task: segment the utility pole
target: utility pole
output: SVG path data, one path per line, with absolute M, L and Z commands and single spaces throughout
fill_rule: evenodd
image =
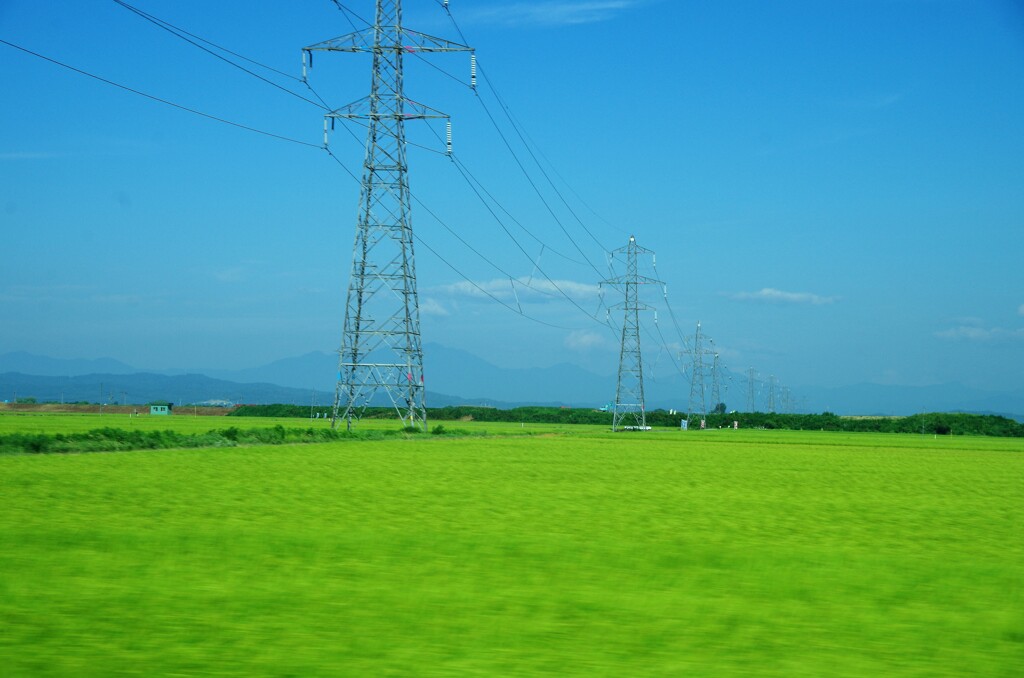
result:
M 402 24 L 401 0 L 377 0 L 373 26 L 303 48 L 303 64 L 311 64 L 313 51 L 372 53 L 372 75 L 370 95 L 325 115 L 324 127 L 326 148 L 327 126 L 338 120 L 356 119 L 366 121 L 367 137 L 352 265 L 347 296 L 331 427 L 343 418 L 349 430 L 369 405 L 384 404 L 394 408 L 405 426 L 426 429 L 425 385 L 406 154 L 405 121 L 432 118 L 447 119 L 447 115 L 405 98 L 403 82 L 403 57 L 410 52 L 472 52 L 470 47 L 405 28 Z
M 777 378 L 773 375 L 770 375 L 769 380 L 767 407 L 767 413 L 775 413 L 776 409 L 776 390 L 778 382 Z
M 613 257 L 618 254 L 626 254 L 626 274 L 600 283 L 623 288 L 625 301 L 610 308 L 622 308 L 624 313 L 620 350 L 620 356 L 612 427 L 613 431 L 618 430 L 623 421 L 628 418 L 631 422 L 626 428 L 646 429 L 642 360 L 639 327 L 639 311 L 652 308 L 639 302 L 639 286 L 646 284 L 664 285 L 661 281 L 638 275 L 637 254 L 654 254 L 637 245 L 632 234 L 627 245 L 612 252 Z

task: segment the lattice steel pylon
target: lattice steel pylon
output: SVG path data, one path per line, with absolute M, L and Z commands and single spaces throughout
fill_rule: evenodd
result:
M 611 307 L 612 309 L 621 308 L 624 312 L 617 383 L 612 426 L 613 431 L 617 431 L 624 420 L 631 418 L 633 423 L 627 428 L 646 429 L 646 417 L 644 399 L 643 372 L 639 326 L 639 311 L 652 308 L 639 302 L 639 286 L 646 284 L 665 285 L 660 281 L 652 278 L 639 275 L 637 254 L 653 254 L 652 252 L 637 245 L 632 234 L 627 245 L 612 252 L 612 256 L 626 254 L 626 271 L 624 275 L 606 280 L 601 283 L 624 289 L 624 301 Z
M 757 382 L 756 377 L 756 370 L 752 367 L 747 370 L 748 381 L 747 382 L 747 412 L 756 412 L 756 386 Z
M 324 126 L 326 147 L 327 125 L 337 119 L 366 120 L 367 137 L 352 267 L 347 294 L 336 390 L 332 414 L 332 427 L 342 418 L 349 429 L 369 405 L 387 404 L 396 410 L 405 426 L 426 429 L 425 385 L 406 155 L 405 121 L 448 116 L 404 97 L 403 58 L 406 53 L 472 51 L 470 47 L 403 28 L 401 0 L 377 0 L 374 26 L 303 48 L 304 63 L 316 51 L 367 53 L 372 55 L 371 91 L 367 97 L 326 114 Z
M 773 375 L 769 375 L 766 411 L 769 413 L 775 413 L 776 409 L 776 390 L 778 383 L 778 379 Z
M 712 348 L 710 349 L 713 356 L 713 363 L 711 369 L 712 380 L 711 401 L 713 405 L 712 409 L 717 413 L 718 407 L 721 402 L 721 369 L 719 352 L 714 347 L 714 342 L 711 340 Z
M 713 354 L 717 357 L 713 349 L 704 349 L 703 344 L 703 336 L 700 322 L 697 322 L 693 345 L 689 352 L 691 357 L 691 385 L 687 421 L 692 423 L 694 414 L 698 414 L 702 421 L 706 419 L 707 411 L 707 387 L 705 382 L 706 372 L 704 361 L 704 356 Z

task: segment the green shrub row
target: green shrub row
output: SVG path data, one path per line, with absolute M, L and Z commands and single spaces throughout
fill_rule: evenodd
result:
M 17 433 L 0 435 L 0 454 L 17 454 L 68 453 L 180 448 L 230 447 L 241 445 L 267 445 L 327 442 L 353 438 L 374 439 L 422 433 L 406 430 L 353 432 L 326 428 L 287 428 L 277 425 L 272 427 L 245 429 L 235 427 L 198 433 L 182 433 L 170 430 L 156 431 L 127 430 L 115 428 L 101 428 L 82 433 L 61 434 Z M 467 435 L 466 431 L 448 431 L 439 425 L 431 432 L 435 435 Z
M 800 430 L 826 430 L 852 432 L 916 433 L 938 435 L 980 435 L 1006 437 L 1024 437 L 1024 425 L 1003 416 L 956 413 L 931 413 L 900 417 L 871 417 L 859 418 L 843 417 L 827 412 L 819 414 L 736 413 L 708 414 L 705 420 L 706 428 L 729 428 L 737 421 L 740 428 Z M 612 412 L 582 408 L 526 407 L 506 409 L 466 406 L 427 408 L 428 420 L 455 421 L 463 419 L 485 422 L 519 422 L 553 424 L 575 424 L 612 425 Z M 310 407 L 290 405 L 252 405 L 237 408 L 232 414 L 238 416 L 293 417 L 310 417 Z M 671 414 L 664 410 L 647 411 L 646 420 L 649 426 L 678 428 L 685 414 Z M 395 418 L 395 410 L 388 408 L 368 408 L 363 417 L 370 418 Z M 330 407 L 313 409 L 314 415 L 329 416 Z M 691 428 L 699 428 L 699 421 L 690 421 Z

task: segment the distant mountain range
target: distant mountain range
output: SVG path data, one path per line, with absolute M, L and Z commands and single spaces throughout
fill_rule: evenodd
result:
M 38 400 L 142 403 L 157 400 L 187 403 L 216 400 L 250 403 L 328 404 L 332 401 L 337 370 L 335 354 L 314 352 L 243 370 L 204 368 L 157 371 L 143 371 L 113 359 L 69 360 L 18 352 L 0 355 L 0 401 L 32 396 Z M 599 408 L 615 399 L 615 375 L 598 375 L 577 366 L 565 363 L 543 368 L 501 368 L 467 352 L 434 344 L 425 345 L 427 401 L 431 407 L 466 404 L 512 407 L 526 404 Z M 998 394 L 950 384 L 919 387 L 894 385 L 860 384 L 835 388 L 806 387 L 793 389 L 801 411 L 870 415 L 906 415 L 924 411 L 958 411 L 1005 414 L 1024 420 L 1024 388 Z M 680 374 L 667 378 L 645 379 L 647 408 L 687 410 L 690 387 Z M 732 386 L 721 396 L 729 409 L 742 409 L 745 403 L 742 375 L 722 380 Z

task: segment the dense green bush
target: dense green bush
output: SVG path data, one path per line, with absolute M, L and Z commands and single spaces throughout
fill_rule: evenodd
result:
M 830 412 L 818 414 L 753 413 L 709 413 L 705 419 L 707 428 L 731 428 L 734 421 L 742 428 L 910 433 L 937 435 L 983 435 L 1007 437 L 1024 437 L 1024 425 L 1003 416 L 956 413 L 933 413 L 899 417 L 842 417 Z M 524 407 L 505 409 L 471 406 L 452 406 L 441 408 L 428 408 L 428 420 L 457 421 L 461 419 L 483 422 L 520 422 L 554 424 L 576 424 L 611 425 L 613 413 L 588 408 Z M 295 405 L 241 406 L 230 414 L 238 416 L 292 417 L 310 417 L 311 408 Z M 678 428 L 686 415 L 659 410 L 646 412 L 646 419 L 649 426 Z M 364 418 L 395 418 L 394 410 L 387 408 L 367 408 Z M 331 408 L 323 407 L 312 410 L 328 417 Z M 699 427 L 699 422 L 691 422 L 691 428 Z
M 27 434 L 19 433 L 0 435 L 0 454 L 76 453 L 81 452 L 181 448 L 226 447 L 242 445 L 272 445 L 339 441 L 345 439 L 380 439 L 408 434 L 400 430 L 386 431 L 382 430 L 354 432 L 324 428 L 287 429 L 280 425 L 268 428 L 239 429 L 235 427 L 195 434 L 181 433 L 173 431 L 144 431 L 109 428 L 96 429 L 83 433 L 61 434 Z M 468 435 L 467 431 L 454 431 L 442 430 L 434 435 Z

